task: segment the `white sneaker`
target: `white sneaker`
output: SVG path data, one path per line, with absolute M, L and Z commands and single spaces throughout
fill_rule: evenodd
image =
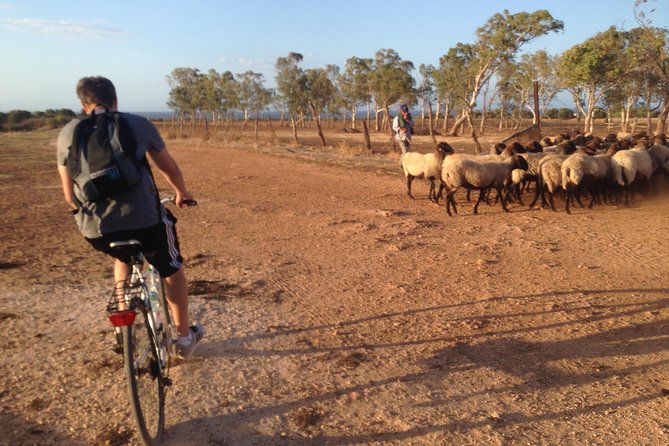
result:
M 190 336 L 191 339 L 189 344 L 184 345 L 179 342 L 176 343 L 176 353 L 178 358 L 183 359 L 188 359 L 192 357 L 194 353 L 199 342 L 203 339 L 204 335 L 204 330 L 202 326 L 198 323 L 189 327 L 191 331 Z

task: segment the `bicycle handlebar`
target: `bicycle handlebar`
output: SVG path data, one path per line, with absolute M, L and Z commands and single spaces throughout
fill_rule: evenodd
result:
M 172 196 L 161 199 L 161 204 L 167 204 L 169 203 L 174 204 L 176 200 L 176 196 Z M 197 206 L 197 201 L 193 199 L 186 199 L 188 200 L 183 200 L 183 204 L 189 207 Z

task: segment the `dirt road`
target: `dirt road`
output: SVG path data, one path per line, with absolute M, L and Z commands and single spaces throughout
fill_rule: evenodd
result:
M 427 199 L 427 184 L 414 182 L 415 201 L 408 201 L 396 158 L 345 159 L 327 164 L 298 158 L 295 150 L 277 149 L 283 156 L 227 146 L 171 142 L 171 147 L 201 205 L 176 212 L 191 285 L 193 316 L 204 324 L 208 333 L 196 359 L 175 366 L 167 404 L 166 445 L 664 445 L 669 443 L 669 302 L 668 255 L 669 189 L 651 198 L 638 197 L 631 209 L 597 205 L 593 210 L 573 209 L 573 215 L 512 205 L 510 213 L 482 204 L 479 215 L 471 215 L 471 206 L 458 194 L 460 215 L 452 218 Z M 53 163 L 53 133 L 46 133 L 25 149 L 9 136 L 0 138 L 0 188 L 3 198 L 0 285 L 0 325 L 4 334 L 0 364 L 0 444 L 45 445 L 133 444 L 137 440 L 129 415 L 121 358 L 111 352 L 111 334 L 103 311 L 110 282 L 109 262 L 89 250 L 66 213 Z

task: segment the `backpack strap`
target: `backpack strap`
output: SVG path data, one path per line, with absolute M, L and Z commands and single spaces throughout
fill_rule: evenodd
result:
M 68 151 L 66 162 L 66 166 L 71 178 L 74 179 L 81 173 L 81 156 L 82 140 L 87 142 L 93 130 L 94 122 L 91 116 L 81 119 L 74 127 L 72 141 Z

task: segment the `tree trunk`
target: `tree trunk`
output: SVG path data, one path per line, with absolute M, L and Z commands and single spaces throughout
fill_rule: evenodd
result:
M 425 97 L 423 96 L 421 96 L 421 129 L 422 131 L 425 127 L 425 120 L 426 116 L 425 109 Z
M 259 129 L 258 114 L 256 111 L 255 115 L 254 124 L 254 140 L 255 144 L 257 144 L 259 139 Z
M 267 115 L 267 119 L 269 128 L 271 132 L 272 137 L 272 141 L 276 143 L 277 139 L 276 133 L 273 126 L 271 118 L 271 114 L 268 110 Z
M 295 145 L 299 145 L 297 130 L 297 123 L 295 119 L 294 113 L 290 113 L 290 119 L 293 132 L 294 141 Z
M 392 125 L 388 125 L 387 129 L 389 129 L 390 138 L 390 142 L 392 145 L 394 151 L 398 146 L 396 141 L 395 140 L 394 136 L 394 132 L 392 128 Z M 387 120 L 390 115 L 388 106 L 384 106 L 385 113 L 384 122 Z
M 448 129 L 448 125 L 450 116 L 450 111 L 449 102 L 445 99 L 444 106 L 444 114 L 443 131 L 444 133 Z
M 459 117 L 457 118 L 453 125 L 448 133 L 449 136 L 458 136 L 460 130 L 462 126 L 466 121 L 467 123 L 468 118 L 466 113 L 464 113 Z
M 431 102 L 432 101 L 428 101 L 428 115 L 429 133 L 433 142 L 436 143 L 436 138 L 434 134 L 433 117 Z
M 318 134 L 321 140 L 323 148 L 327 145 L 323 134 L 319 115 L 316 111 L 313 102 L 310 101 L 309 104 L 312 114 L 316 123 Z
M 437 129 L 439 127 L 439 123 L 441 107 L 441 101 L 438 97 L 436 103 L 436 105 L 435 116 L 433 126 L 434 129 Z
M 667 118 L 669 114 L 669 93 L 664 98 L 662 108 L 656 124 L 656 132 L 655 130 L 656 135 L 663 134 L 667 133 L 666 132 Z
M 352 131 L 355 131 L 356 129 L 356 106 L 353 106 L 351 110 L 351 127 Z
M 372 148 L 368 127 L 368 120 L 362 120 L 363 129 L 364 133 L 366 147 L 370 153 Z
M 465 113 L 466 120 L 471 130 L 471 136 L 473 140 L 476 145 L 476 149 L 477 153 L 481 153 L 482 152 L 482 148 L 477 136 L 476 132 L 469 113 Z

